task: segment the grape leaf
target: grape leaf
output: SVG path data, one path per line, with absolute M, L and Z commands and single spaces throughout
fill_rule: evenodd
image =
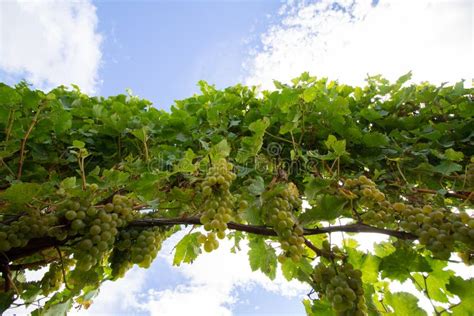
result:
M 0 295 L 0 314 L 3 314 L 10 306 L 14 301 L 14 296 L 12 292 L 1 292 Z
M 226 139 L 224 139 L 212 147 L 211 146 L 210 154 L 213 159 L 222 158 L 228 157 L 230 153 L 231 149 L 231 148 Z
M 241 141 L 241 147 L 238 152 L 236 157 L 236 161 L 240 163 L 244 163 L 249 158 L 256 155 L 260 150 L 262 146 L 263 142 L 263 136 L 267 128 L 270 124 L 270 120 L 266 117 L 255 121 L 250 124 L 248 128 L 250 131 L 254 132 L 253 136 L 243 137 Z
M 431 267 L 426 259 L 411 249 L 398 248 L 396 251 L 387 256 L 382 259 L 379 267 L 382 272 L 382 278 L 388 278 L 394 280 L 404 281 L 409 278 L 411 272 L 428 272 L 432 271 Z
M 17 207 L 21 207 L 30 202 L 36 197 L 40 195 L 42 191 L 42 185 L 35 183 L 24 183 L 20 182 L 18 183 L 13 183 L 10 187 L 0 194 L 0 199 L 7 201 Z
M 190 263 L 194 261 L 200 253 L 200 245 L 197 239 L 197 237 L 202 233 L 197 232 L 190 234 L 185 236 L 177 243 L 174 257 L 173 261 L 173 265 L 179 266 L 182 262 L 186 263 Z
M 250 250 L 248 251 L 249 259 L 250 264 L 252 271 L 260 270 L 271 279 L 275 279 L 276 275 L 277 258 L 275 252 L 274 248 L 267 244 L 264 239 L 259 237 L 260 238 L 252 238 L 249 243 Z
M 383 147 L 388 145 L 389 144 L 389 140 L 387 136 L 378 132 L 372 132 L 364 135 L 362 139 L 363 143 L 369 147 Z
M 312 300 L 314 301 L 307 300 L 303 300 L 303 302 L 307 316 L 335 316 L 338 314 L 337 313 L 333 311 L 331 304 L 326 300 Z
M 306 224 L 311 223 L 322 220 L 330 221 L 335 219 L 343 213 L 344 207 L 347 203 L 347 200 L 337 197 L 333 195 L 326 194 L 321 196 L 312 208 L 308 209 L 300 215 L 299 219 L 301 223 Z
M 449 175 L 454 172 L 463 170 L 462 169 L 462 166 L 456 163 L 449 161 L 443 161 L 432 169 L 436 172 L 438 172 L 444 175 Z
M 458 296 L 461 300 L 460 304 L 450 309 L 453 311 L 453 315 L 459 316 L 464 315 L 472 315 L 474 308 L 474 302 L 472 299 L 472 295 L 474 292 L 474 277 L 466 280 L 458 276 L 451 276 L 447 285 L 446 288 L 448 291 Z
M 444 154 L 446 158 L 452 161 L 463 161 L 461 160 L 465 157 L 464 156 L 463 152 L 452 150 L 454 149 L 450 148 L 446 150 L 445 150 Z
M 399 292 L 395 293 L 385 292 L 384 302 L 392 307 L 395 311 L 390 315 L 401 316 L 408 316 L 406 315 L 415 316 L 427 316 L 426 312 L 418 306 L 418 299 L 412 294 L 404 292 Z

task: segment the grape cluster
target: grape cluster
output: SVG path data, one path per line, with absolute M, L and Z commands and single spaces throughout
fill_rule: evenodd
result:
M 54 225 L 58 222 L 58 218 L 50 214 L 43 214 L 39 209 L 31 208 L 17 215 L 17 219 L 12 222 L 8 225 L 4 224 L 5 223 L 0 224 L 0 251 L 4 252 L 8 251 L 12 248 L 21 247 L 25 247 L 29 240 L 49 235 L 52 235 L 50 230 L 48 228 Z
M 220 159 L 210 168 L 205 180 L 202 182 L 202 195 L 204 196 L 203 209 L 205 210 L 200 217 L 200 221 L 204 226 L 204 230 L 212 232 L 207 235 L 203 235 L 199 238 L 199 242 L 203 244 L 205 251 L 209 252 L 217 248 L 219 244 L 216 238 L 223 239 L 227 228 L 227 223 L 234 219 L 234 213 L 233 209 L 235 200 L 229 190 L 231 183 L 237 176 L 232 172 L 233 166 L 224 159 Z
M 365 223 L 379 227 L 387 227 L 400 228 L 419 237 L 419 242 L 432 252 L 435 257 L 440 259 L 447 260 L 456 247 L 456 243 L 465 244 L 460 248 L 474 249 L 474 219 L 466 212 L 453 212 L 440 208 L 435 209 L 430 205 L 417 206 L 398 202 L 392 203 L 385 199 L 384 194 L 377 189 L 373 181 L 364 176 L 361 176 L 357 179 L 349 179 L 345 181 L 344 188 L 341 192 L 349 198 L 349 192 L 354 194 L 359 198 L 357 202 L 363 208 L 367 209 L 360 217 Z M 463 260 L 469 263 L 471 260 Z
M 204 245 L 204 249 L 206 252 L 210 252 L 213 250 L 218 248 L 219 244 L 218 240 L 216 238 L 216 233 L 212 232 L 211 232 L 210 233 L 206 235 L 204 234 L 200 234 L 197 239 L 199 243 Z
M 121 277 L 135 264 L 143 268 L 148 268 L 156 257 L 158 252 L 161 248 L 163 242 L 165 238 L 165 232 L 162 228 L 156 227 L 150 227 L 152 228 L 140 229 L 130 228 L 122 230 L 120 232 L 113 251 L 109 259 L 112 270 L 112 275 L 116 278 Z
M 394 219 L 392 212 L 388 209 L 390 204 L 386 199 L 384 194 L 377 188 L 375 183 L 370 179 L 363 175 L 362 175 L 355 179 L 347 179 L 344 184 L 344 190 L 340 193 L 350 192 L 351 197 L 358 197 L 357 201 L 358 205 L 368 210 L 363 213 L 360 216 L 363 221 L 368 224 L 379 227 L 386 227 L 393 223 Z M 345 193 L 346 197 L 349 194 Z
M 49 269 L 45 274 L 41 280 L 41 287 L 42 293 L 43 295 L 47 295 L 50 293 L 59 289 L 63 281 L 63 276 L 60 265 L 56 263 L 52 263 L 49 268 Z
M 125 196 L 115 195 L 111 202 L 99 207 L 91 204 L 90 200 L 85 199 L 81 200 L 73 200 L 65 205 L 64 218 L 69 222 L 70 226 L 69 234 L 74 236 L 78 234 L 83 237 L 77 244 L 77 250 L 74 254 L 74 257 L 77 261 L 77 268 L 84 271 L 89 270 L 98 263 L 113 246 L 119 229 L 134 219 L 137 214 L 133 209 L 133 201 Z
M 394 212 L 398 213 L 400 218 L 400 227 L 405 230 L 419 236 L 419 242 L 432 252 L 435 257 L 445 260 L 449 259 L 451 254 L 455 248 L 456 241 L 466 245 L 468 249 L 474 249 L 474 219 L 469 216 L 466 212 L 455 213 L 442 209 L 433 209 L 431 205 L 426 205 L 421 208 L 399 202 L 392 204 Z
M 366 315 L 367 311 L 361 277 L 362 274 L 360 270 L 354 269 L 350 263 L 334 264 L 328 266 L 321 261 L 313 270 L 312 278 L 314 282 L 314 288 L 321 298 L 326 298 L 331 304 L 334 311 L 341 313 L 345 313 L 349 315 Z
M 264 199 L 265 211 L 265 220 L 267 224 L 273 227 L 279 238 L 283 252 L 278 258 L 281 263 L 289 257 L 295 262 L 299 261 L 304 253 L 304 247 L 303 228 L 299 225 L 297 220 L 293 213 L 294 210 L 300 209 L 302 203 L 299 197 L 299 193 L 297 187 L 292 183 L 288 183 L 274 190 L 268 197 Z
M 117 245 L 118 249 L 123 251 L 130 248 L 130 262 L 144 268 L 148 268 L 160 249 L 165 236 L 164 231 L 158 227 L 151 227 L 153 228 L 141 229 L 131 229 L 120 232 L 120 241 Z

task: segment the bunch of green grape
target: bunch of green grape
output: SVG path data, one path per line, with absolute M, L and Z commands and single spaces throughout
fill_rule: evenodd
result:
M 153 260 L 157 255 L 158 251 L 161 249 L 162 243 L 165 237 L 164 232 L 158 227 L 154 227 L 148 229 L 140 230 L 135 243 L 132 243 L 131 252 L 131 261 L 136 264 L 144 268 L 148 268 L 151 264 Z
M 219 159 L 209 170 L 202 184 L 202 194 L 205 198 L 202 206 L 204 210 L 200 218 L 200 222 L 204 225 L 204 230 L 212 232 L 207 235 L 203 235 L 198 239 L 204 246 L 205 251 L 209 252 L 217 248 L 219 244 L 215 237 L 222 239 L 225 237 L 225 232 L 227 228 L 227 223 L 234 219 L 234 204 L 235 200 L 229 189 L 232 182 L 237 176 L 232 172 L 233 166 L 224 159 Z
M 328 266 L 320 261 L 313 271 L 312 276 L 314 283 L 314 289 L 318 294 L 320 298 L 327 299 L 331 304 L 334 311 L 347 315 L 367 315 L 367 307 L 365 301 L 361 278 L 362 274 L 360 270 L 354 269 L 350 263 L 338 263 L 334 262 Z
M 108 261 L 112 270 L 112 275 L 114 280 L 120 278 L 124 277 L 125 273 L 133 266 L 130 256 L 130 249 L 128 248 L 121 247 L 122 251 L 117 248 L 117 244 L 120 244 L 120 241 L 118 241 L 111 254 L 108 258 Z
M 207 252 L 211 252 L 213 250 L 218 248 L 219 244 L 218 240 L 216 238 L 216 233 L 212 232 L 211 232 L 206 235 L 204 234 L 200 234 L 197 238 L 198 242 L 204 246 L 204 250 Z
M 299 224 L 293 212 L 300 209 L 302 203 L 299 197 L 299 193 L 297 188 L 292 182 L 278 187 L 271 193 L 264 197 L 265 215 L 265 223 L 273 227 L 279 239 L 283 252 L 278 258 L 281 263 L 288 258 L 290 258 L 297 263 L 302 257 L 305 251 L 304 247 L 303 228 Z
M 464 244 L 467 249 L 474 249 L 474 219 L 466 212 L 457 212 L 459 213 L 450 212 L 444 209 L 433 209 L 431 205 L 426 205 L 421 208 L 399 202 L 392 204 L 393 211 L 399 214 L 401 228 L 418 236 L 420 244 L 424 245 L 427 249 L 431 251 L 436 258 L 446 260 L 450 258 L 451 252 L 453 252 L 457 243 Z
M 347 197 L 352 198 L 357 198 L 357 206 L 365 211 L 360 216 L 363 222 L 378 227 L 386 227 L 392 224 L 394 220 L 394 216 L 390 209 L 390 204 L 386 199 L 384 194 L 377 188 L 375 183 L 370 179 L 363 175 L 362 175 L 355 179 L 347 179 L 344 184 L 344 190 L 340 191 L 342 193 Z
M 449 259 L 456 247 L 456 243 L 464 244 L 460 248 L 474 249 L 474 219 L 465 211 L 453 212 L 441 208 L 435 209 L 430 205 L 424 205 L 420 207 L 402 202 L 398 202 L 392 203 L 385 199 L 384 194 L 377 189 L 373 181 L 364 176 L 361 176 L 357 179 L 349 179 L 345 181 L 343 194 L 348 195 L 347 191 L 357 196 L 359 205 L 367 210 L 360 216 L 364 223 L 380 227 L 386 227 L 401 228 L 418 236 L 420 244 L 425 246 L 437 258 L 445 260 Z M 469 263 L 471 260 L 463 260 Z
M 51 263 L 49 267 L 49 270 L 45 273 L 40 282 L 41 284 L 41 290 L 43 295 L 47 295 L 59 289 L 63 282 L 63 273 L 61 263 Z
M 161 249 L 162 243 L 165 238 L 165 233 L 163 229 L 159 227 L 152 227 L 144 229 L 138 229 L 132 228 L 123 230 L 120 232 L 118 240 L 115 245 L 114 256 L 120 255 L 122 257 L 116 258 L 112 258 L 112 264 L 118 272 L 117 273 L 121 276 L 132 264 L 136 264 L 141 267 L 148 268 L 157 255 L 158 251 Z
M 65 207 L 64 218 L 70 223 L 71 233 L 73 236 L 80 235 L 82 239 L 78 243 L 74 253 L 74 257 L 77 261 L 77 268 L 84 271 L 89 270 L 98 263 L 113 246 L 118 233 L 118 229 L 124 226 L 138 215 L 133 209 L 133 201 L 126 196 L 116 195 L 112 198 L 112 202 L 102 206 L 94 206 L 86 199 L 75 201 L 70 201 Z
M 22 247 L 26 246 L 29 241 L 34 238 L 39 238 L 50 235 L 50 228 L 58 223 L 58 217 L 51 214 L 44 214 L 39 209 L 31 208 L 17 215 L 17 219 L 8 224 L 0 223 L 0 251 L 3 252 L 9 251 L 11 248 Z

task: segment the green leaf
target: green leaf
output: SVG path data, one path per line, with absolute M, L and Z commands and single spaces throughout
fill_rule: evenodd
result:
M 379 267 L 381 260 L 380 258 L 369 253 L 365 254 L 353 248 L 345 248 L 349 256 L 349 262 L 357 269 L 361 270 L 362 274 L 362 281 L 365 283 L 376 283 L 379 279 Z
M 354 97 L 356 101 L 360 101 L 363 95 L 363 92 L 361 88 L 360 87 L 356 87 L 354 90 Z
M 445 150 L 444 154 L 446 158 L 452 161 L 462 161 L 464 157 L 464 156 L 463 152 L 452 150 L 454 149 L 450 148 L 446 150 Z
M 399 77 L 396 82 L 397 85 L 401 85 L 406 82 L 410 80 L 412 77 L 412 73 L 410 70 L 409 72 Z
M 68 112 L 67 112 L 63 110 L 62 111 L 58 111 L 52 112 L 49 116 L 52 122 L 52 128 L 57 135 L 63 134 L 64 133 L 69 130 L 72 126 L 72 115 Z
M 254 157 L 260 150 L 263 144 L 263 138 L 266 128 L 270 125 L 270 121 L 267 117 L 255 121 L 249 125 L 249 130 L 254 132 L 253 136 L 247 137 L 243 137 L 241 141 L 241 147 L 238 152 L 236 157 L 236 161 L 240 163 L 246 162 L 250 157 Z
M 248 207 L 245 211 L 243 216 L 248 223 L 252 225 L 261 225 L 263 224 L 261 212 L 261 205 L 257 200 Z
M 333 135 L 329 135 L 326 141 L 325 140 L 325 145 L 337 155 L 335 156 L 341 156 L 346 153 L 346 142 L 347 141 L 343 140 L 338 141 L 336 137 Z
M 13 292 L 0 292 L 0 314 L 4 314 L 2 313 L 9 309 L 14 300 L 14 297 Z
M 21 294 L 21 299 L 25 301 L 25 303 L 32 303 L 42 291 L 41 284 L 42 283 L 36 282 L 31 282 L 27 287 L 26 285 L 26 290 L 22 293 Z
M 381 147 L 386 146 L 389 144 L 389 140 L 387 136 L 381 133 L 377 132 L 372 132 L 365 134 L 362 139 L 363 143 L 369 147 Z
M 251 179 L 248 181 L 249 183 L 247 187 L 249 193 L 250 193 L 255 196 L 259 196 L 260 195 L 264 192 L 265 188 L 265 184 L 263 178 L 259 176 L 258 176 L 253 179 Z
M 253 271 L 260 270 L 272 280 L 275 279 L 276 275 L 277 259 L 274 248 L 266 243 L 263 238 L 258 237 L 256 238 L 252 238 L 249 243 L 250 250 L 248 251 L 250 266 Z
M 64 302 L 58 303 L 53 304 L 43 309 L 39 310 L 39 313 L 35 315 L 48 316 L 56 316 L 67 315 L 67 312 L 71 309 L 73 302 L 72 297 Z M 34 315 L 36 314 L 31 314 Z
M 438 165 L 433 168 L 434 171 L 442 174 L 447 176 L 454 172 L 457 172 L 462 171 L 462 166 L 456 163 L 454 163 L 450 161 L 443 161 Z
M 446 287 L 450 279 L 455 273 L 451 270 L 445 270 L 446 264 L 445 262 L 437 260 L 432 260 L 429 262 L 432 270 L 428 275 L 426 281 L 427 289 L 429 293 L 431 298 L 439 302 L 446 303 L 449 301 L 447 296 L 451 296 L 449 292 Z M 418 282 L 416 283 L 423 286 L 420 290 L 423 292 L 425 282 L 423 276 L 419 273 L 415 273 L 411 276 Z
M 453 308 L 452 307 L 453 315 L 472 315 L 474 308 L 474 302 L 472 299 L 472 295 L 474 292 L 474 277 L 466 280 L 458 276 L 451 276 L 447 285 L 446 289 L 453 294 L 457 295 L 461 301 L 460 304 Z
M 159 193 L 159 187 L 158 185 L 161 180 L 165 179 L 169 175 L 166 173 L 144 173 L 141 177 L 130 184 L 130 188 L 134 190 L 135 193 L 143 197 L 148 200 L 154 200 Z
M 313 86 L 304 90 L 303 95 L 303 100 L 308 103 L 312 101 L 316 98 L 319 89 L 317 86 Z
M 231 151 L 231 149 L 226 139 L 223 139 L 217 144 L 211 147 L 210 154 L 213 159 L 224 158 L 228 157 Z
M 73 147 L 77 148 L 81 149 L 79 148 L 83 148 L 85 147 L 85 143 L 82 141 L 77 140 L 73 140 L 72 144 L 73 146 Z
M 0 199 L 7 201 L 14 205 L 14 206 L 19 207 L 26 205 L 28 203 L 32 202 L 33 199 L 40 196 L 42 191 L 42 185 L 35 183 L 24 183 L 18 182 L 20 183 L 13 183 L 10 187 L 0 194 Z
M 391 306 L 395 311 L 389 315 L 402 316 L 408 316 L 406 315 L 415 316 L 427 316 L 427 313 L 423 309 L 418 306 L 418 299 L 412 294 L 404 292 L 399 292 L 395 293 L 385 292 L 384 301 L 387 304 Z
M 313 222 L 322 220 L 329 221 L 333 220 L 337 218 L 343 213 L 344 207 L 347 203 L 347 200 L 338 197 L 333 195 L 325 194 L 317 200 L 316 205 L 311 208 L 306 210 L 299 218 L 300 222 L 304 224 L 313 223 Z
M 193 163 L 193 161 L 196 156 L 192 149 L 188 149 L 185 153 L 185 155 L 184 156 L 174 168 L 174 172 L 191 173 L 195 172 L 197 169 L 197 164 Z
M 427 260 L 412 249 L 398 248 L 396 251 L 385 257 L 381 259 L 380 267 L 380 271 L 382 271 L 382 278 L 388 278 L 394 280 L 404 281 L 409 278 L 412 272 L 428 272 L 432 271 L 432 270 Z
M 368 120 L 370 122 L 372 122 L 378 119 L 382 118 L 382 115 L 377 111 L 373 109 L 369 108 L 365 108 L 360 111 L 360 115 L 364 118 Z
M 304 258 L 297 263 L 292 260 L 288 259 L 284 261 L 281 265 L 282 272 L 284 277 L 289 281 L 295 278 L 303 282 L 307 282 L 310 280 L 309 276 L 313 271 L 313 266 Z
M 143 143 L 145 143 L 146 142 L 148 137 L 147 134 L 147 128 L 145 127 L 143 127 L 139 129 L 132 130 L 131 133 L 133 135 Z
M 317 195 L 318 195 L 322 192 L 326 191 L 330 186 L 333 181 L 329 179 L 326 179 L 318 177 L 312 177 L 307 180 L 307 182 L 305 186 L 305 194 L 306 198 L 310 201 L 315 199 Z
M 8 86 L 2 84 L 2 86 L 0 86 L 0 105 L 3 106 L 12 107 L 16 104 L 19 104 L 21 101 L 21 97 L 19 93 L 14 89 Z
M 292 260 L 285 260 L 281 265 L 282 273 L 285 278 L 285 279 L 289 281 L 293 279 L 297 273 L 298 269 L 298 267 L 296 263 Z
M 195 233 L 189 234 L 184 237 L 180 240 L 176 246 L 175 255 L 174 254 L 173 265 L 179 266 L 182 262 L 187 263 L 192 263 L 197 257 L 200 253 L 200 245 L 197 239 L 201 233 L 197 232 Z
M 76 177 L 69 177 L 67 178 L 66 178 L 62 181 L 61 182 L 60 187 L 66 189 L 71 189 L 75 188 L 77 184 L 77 180 Z
M 303 300 L 303 302 L 307 316 L 335 316 L 338 314 L 337 313 L 333 311 L 331 304 L 326 300 L 318 299 L 314 300 Z

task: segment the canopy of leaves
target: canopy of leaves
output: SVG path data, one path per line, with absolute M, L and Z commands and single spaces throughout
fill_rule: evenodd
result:
M 77 88 L 59 87 L 47 93 L 31 89 L 25 82 L 12 87 L 0 83 L 0 244 L 2 277 L 0 296 L 0 312 L 21 303 L 28 306 L 40 300 L 44 303 L 34 314 L 64 314 L 74 305 L 89 306 L 103 281 L 119 279 L 132 265 L 149 266 L 164 240 L 187 225 L 203 226 L 210 233 L 206 236 L 199 230 L 187 235 L 176 245 L 173 264 L 192 263 L 204 250 L 211 251 L 219 245 L 215 237 L 233 239 L 236 245 L 249 242 L 249 265 L 274 279 L 279 268 L 288 280 L 298 279 L 316 291 L 304 304 L 309 315 L 346 315 L 361 314 L 425 315 L 414 295 L 402 292 L 390 293 L 390 281 L 413 282 L 419 291 L 430 299 L 435 314 L 467 315 L 474 312 L 471 297 L 473 280 L 464 280 L 446 267 L 446 260 L 459 257 L 468 265 L 473 263 L 474 239 L 474 221 L 472 214 L 474 179 L 474 93 L 461 82 L 454 85 L 409 84 L 410 73 L 391 83 L 379 76 L 369 77 L 364 87 L 354 87 L 304 73 L 287 85 L 275 82 L 276 90 L 259 92 L 254 88 L 239 85 L 220 90 L 200 81 L 201 94 L 176 102 L 169 112 L 155 109 L 150 102 L 130 95 L 119 95 L 107 98 L 86 96 Z M 338 271 L 350 265 L 361 272 L 362 286 L 354 304 L 341 307 L 335 295 L 316 281 L 316 264 Z M 358 250 L 358 243 L 348 241 L 341 247 L 329 244 L 327 236 L 334 232 L 383 234 L 388 238 L 378 238 L 372 254 Z M 42 280 L 33 282 L 24 279 L 24 270 L 50 267 Z M 218 215 L 207 210 L 215 204 Z

